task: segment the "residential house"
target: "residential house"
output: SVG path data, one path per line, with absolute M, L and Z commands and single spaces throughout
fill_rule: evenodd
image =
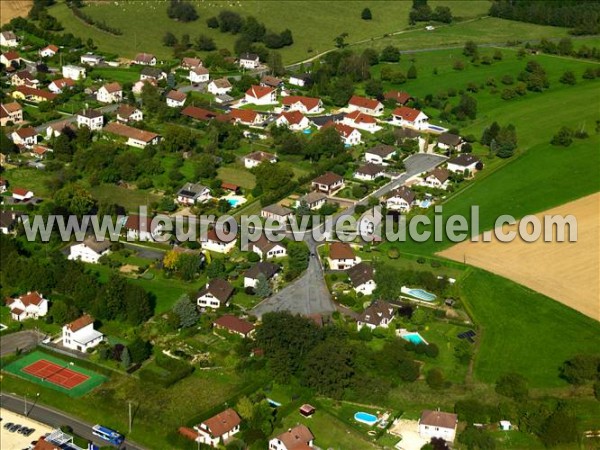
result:
M 138 108 L 134 106 L 125 104 L 121 104 L 117 110 L 117 121 L 124 123 L 135 122 L 143 120 L 143 112 Z
M 322 127 L 334 127 L 338 133 L 345 146 L 347 147 L 357 145 L 362 143 L 362 137 L 359 131 L 355 128 L 353 128 L 344 124 L 340 123 L 329 122 Z
M 442 168 L 437 168 L 425 174 L 425 175 L 419 185 L 439 189 L 446 190 L 450 184 L 449 175 L 449 170 Z
M 260 83 L 260 85 L 263 86 L 272 88 L 277 89 L 279 89 L 283 87 L 283 81 L 280 79 L 273 76 L 265 75 L 261 78 Z
M 358 111 L 368 115 L 377 116 L 382 115 L 384 110 L 384 106 L 379 100 L 353 95 L 349 101 L 348 108 L 349 111 Z
M 104 337 L 102 333 L 94 329 L 94 320 L 90 315 L 84 314 L 83 316 L 62 327 L 62 346 L 69 349 L 79 351 L 85 353 L 90 349 L 95 347 L 101 343 Z
M 327 172 L 322 175 L 316 178 L 311 182 L 311 187 L 315 190 L 324 193 L 329 196 L 333 194 L 344 187 L 344 181 L 343 177 L 339 175 L 332 172 Z
M 264 115 L 256 111 L 245 109 L 232 109 L 228 114 L 235 124 L 236 123 L 248 126 L 258 126 L 262 124 L 265 120 Z
M 96 66 L 102 64 L 104 61 L 104 57 L 90 53 L 88 53 L 80 56 L 80 62 L 81 64 L 85 64 L 91 66 Z
M 330 114 L 318 116 L 311 116 L 309 119 L 313 125 L 320 129 L 324 126 L 330 123 L 334 123 L 332 124 L 338 123 L 342 121 L 346 113 L 338 113 L 336 114 Z
M 144 87 L 148 84 L 157 87 L 158 83 L 156 79 L 152 78 L 145 78 L 140 80 L 133 84 L 132 89 L 132 93 L 137 95 L 141 94 L 142 91 Z
M 46 146 L 40 145 L 35 145 L 31 148 L 30 155 L 34 157 L 41 159 L 45 158 L 48 152 L 52 152 L 53 150 Z
M 74 134 L 76 132 L 76 128 L 70 120 L 63 120 L 63 121 L 52 123 L 46 128 L 46 139 L 50 139 L 53 137 L 58 137 L 66 131 Z
M 208 121 L 212 119 L 217 117 L 217 113 L 199 107 L 193 106 L 186 106 L 181 112 L 182 115 L 189 117 L 196 120 L 204 121 Z
M 188 57 L 183 57 L 182 62 L 180 67 L 183 69 L 191 70 L 192 69 L 203 66 L 203 62 L 202 60 L 198 58 Z
M 210 445 L 212 447 L 217 447 L 221 444 L 224 444 L 240 431 L 241 417 L 232 409 L 230 408 L 206 420 L 193 427 L 198 433 L 198 438 L 195 440 L 199 443 Z
M 207 231 L 206 236 L 201 236 L 201 240 L 202 248 L 213 252 L 222 253 L 229 253 L 235 246 L 236 240 L 236 236 L 231 233 L 222 232 L 223 238 L 219 237 L 215 229 L 211 229 Z
M 355 110 L 345 115 L 342 123 L 351 127 L 360 129 L 366 131 L 370 133 L 374 133 L 381 130 L 382 128 L 374 117 L 363 113 L 357 110 Z
M 464 143 L 463 139 L 457 135 L 445 132 L 438 136 L 438 141 L 437 146 L 442 149 L 446 150 L 461 151 L 462 147 Z
M 283 206 L 277 204 L 273 204 L 262 208 L 261 213 L 261 217 L 267 219 L 271 219 L 280 223 L 283 224 L 287 221 L 293 218 L 294 214 L 292 210 Z
M 228 306 L 231 297 L 234 291 L 233 286 L 225 280 L 220 278 L 216 278 L 209 281 L 203 289 L 198 292 L 197 299 L 197 306 L 203 308 L 209 307 L 208 308 L 218 309 L 222 306 Z
M 14 51 L 7 51 L 9 52 L 2 53 L 0 56 L 0 63 L 4 64 L 5 67 L 16 67 L 18 68 L 21 62 L 21 58 L 18 52 Z
M 159 134 L 135 128 L 116 122 L 112 122 L 104 127 L 104 132 L 115 134 L 115 135 L 127 138 L 126 144 L 133 147 L 144 148 L 148 145 L 155 145 L 159 143 L 161 138 Z
M 8 182 L 6 179 L 0 178 L 0 194 L 7 192 L 8 188 Z
M 268 450 L 307 450 L 314 447 L 314 436 L 308 427 L 300 424 L 288 429 L 288 430 L 273 438 L 269 442 Z
M 222 182 L 221 185 L 221 189 L 235 194 L 239 194 L 240 192 L 240 186 L 237 185 L 232 183 L 226 182 Z
M 225 315 L 220 317 L 213 322 L 213 327 L 217 329 L 222 329 L 228 331 L 229 333 L 236 334 L 244 338 L 248 338 L 254 333 L 255 329 L 254 325 L 250 322 L 232 315 Z
M 364 295 L 371 295 L 376 288 L 376 284 L 374 280 L 374 271 L 373 266 L 364 262 L 361 262 L 346 270 L 354 289 L 356 293 L 361 293 Z
M 6 30 L 8 31 L 4 31 L 0 32 L 0 46 L 3 47 L 17 47 L 18 45 L 18 39 L 15 33 L 12 31 Z
M 22 86 L 37 87 L 39 82 L 30 71 L 26 70 L 22 70 L 17 72 L 16 72 L 10 76 L 10 81 L 11 85 L 16 86 Z
M 283 111 L 277 118 L 275 122 L 278 126 L 285 126 L 294 131 L 300 131 L 305 129 L 309 127 L 310 123 L 307 117 L 306 117 L 299 111 L 296 110 L 292 111 Z
M 52 44 L 51 44 L 39 50 L 40 57 L 45 58 L 50 58 L 54 56 L 59 51 L 58 47 Z
M 258 55 L 251 53 L 245 53 L 239 56 L 239 66 L 248 69 L 257 69 L 260 65 L 260 59 Z
M 378 327 L 388 328 L 389 325 L 394 318 L 394 308 L 387 302 L 380 300 L 376 300 L 368 307 L 363 311 L 357 319 L 357 328 L 359 331 L 365 326 L 372 330 Z
M 183 107 L 187 98 L 187 96 L 185 93 L 178 90 L 171 90 L 166 96 L 166 102 L 167 106 L 175 108 L 179 107 Z
M 50 102 L 54 100 L 58 95 L 48 91 L 27 86 L 19 86 L 11 94 L 13 98 L 18 99 L 27 100 L 35 103 L 46 102 L 44 101 Z
M 384 144 L 379 144 L 365 151 L 365 160 L 370 163 L 385 165 L 390 161 L 396 152 L 396 148 L 392 146 Z
M 389 210 L 405 212 L 409 212 L 412 207 L 416 204 L 416 195 L 410 188 L 405 186 L 402 186 L 392 191 L 391 191 L 385 199 L 387 209 Z
M 447 168 L 450 172 L 457 173 L 461 173 L 465 175 L 472 175 L 483 168 L 483 164 L 479 158 L 471 154 L 463 153 L 452 159 L 448 161 Z
M 86 69 L 83 67 L 72 65 L 66 65 L 62 67 L 62 76 L 65 78 L 69 78 L 76 81 L 82 79 L 86 78 Z
M 11 133 L 11 138 L 14 144 L 23 146 L 27 147 L 31 147 L 38 143 L 38 134 L 34 127 L 25 127 L 16 130 Z
M 287 96 L 282 99 L 282 107 L 284 111 L 298 111 L 304 114 L 317 114 L 323 112 L 323 104 L 321 99 L 312 97 L 300 96 Z
M 40 317 L 44 317 L 48 311 L 48 300 L 36 291 L 32 292 L 30 291 L 16 298 L 7 299 L 6 304 L 9 307 L 12 319 L 20 322 L 27 319 L 36 319 Z
M 80 127 L 84 126 L 88 127 L 92 131 L 101 130 L 104 125 L 104 116 L 100 111 L 88 108 L 84 110 L 77 113 L 77 126 Z
M 68 258 L 70 260 L 79 260 L 83 262 L 97 264 L 102 256 L 108 255 L 110 253 L 111 241 L 107 239 L 99 241 L 93 236 L 89 236 L 84 239 L 84 241 L 73 244 L 70 248 L 70 252 Z
M 378 178 L 385 175 L 385 166 L 372 163 L 368 163 L 363 165 L 356 170 L 354 174 L 354 178 L 359 179 L 365 181 L 373 181 Z
M 21 212 L 9 211 L 0 211 L 0 233 L 5 235 L 12 234 L 15 232 L 19 222 L 23 220 Z M 0 189 L 0 193 L 5 192 Z M 2 182 L 0 179 L 0 183 Z
M 321 192 L 311 192 L 301 197 L 296 201 L 295 206 L 297 208 L 304 204 L 311 210 L 316 210 L 322 207 L 326 203 L 327 199 L 327 195 Z
M 398 145 L 402 143 L 406 140 L 415 140 L 422 141 L 423 139 L 418 131 L 414 130 L 415 129 L 407 128 L 401 127 L 394 129 L 394 136 L 396 144 Z
M 249 169 L 256 167 L 264 162 L 275 163 L 277 162 L 277 156 L 273 154 L 261 151 L 257 151 L 244 156 L 244 166 Z
M 150 80 L 153 81 L 158 82 L 167 78 L 167 73 L 158 68 L 152 67 L 144 67 L 140 73 L 140 81 Z
M 255 288 L 258 283 L 260 277 L 264 277 L 266 280 L 270 280 L 277 275 L 280 269 L 279 265 L 266 261 L 262 261 L 257 263 L 249 269 L 244 273 L 244 287 L 251 287 Z
M 61 78 L 63 79 L 53 80 L 48 86 L 48 90 L 53 93 L 60 94 L 71 88 L 75 86 L 75 82 L 69 78 Z
M 209 70 L 201 66 L 190 70 L 188 78 L 192 84 L 205 83 L 209 81 L 210 77 Z
M 308 73 L 304 73 L 302 74 L 296 74 L 290 75 L 289 80 L 289 84 L 292 85 L 296 86 L 303 87 L 309 86 L 312 82 L 312 78 L 310 74 Z
M 216 96 L 220 95 L 224 95 L 228 93 L 233 89 L 232 85 L 226 77 L 213 80 L 209 83 L 207 88 L 208 92 Z
M 251 242 L 249 246 L 251 251 L 258 254 L 263 260 L 274 258 L 284 257 L 287 256 L 287 250 L 285 246 L 280 242 L 269 241 L 263 233 L 255 242 Z
M 394 91 L 389 91 L 384 93 L 384 99 L 387 100 L 392 100 L 398 104 L 403 105 L 404 105 L 414 98 L 411 95 L 406 92 L 402 91 L 398 91 L 392 90 Z
M 350 244 L 343 242 L 334 242 L 330 244 L 329 251 L 328 261 L 330 270 L 345 270 L 350 268 L 359 263 L 362 260 L 356 256 Z
M 29 201 L 30 200 L 34 197 L 34 195 L 33 191 L 24 188 L 14 187 L 12 190 L 12 198 L 17 202 Z
M 245 99 L 246 103 L 254 104 L 259 105 L 265 105 L 274 104 L 277 102 L 276 95 L 277 91 L 273 88 L 257 85 L 253 85 L 246 91 L 245 95 Z
M 142 221 L 142 217 L 137 215 L 129 215 L 126 219 L 124 226 L 126 233 L 127 240 L 151 241 L 155 240 L 160 234 L 162 230 L 162 224 L 158 223 L 158 221 L 154 221 L 151 217 L 144 216 Z
M 106 84 L 99 88 L 96 94 L 96 98 L 98 102 L 105 103 L 117 103 L 122 101 L 123 97 L 123 90 L 120 84 L 116 82 Z
M 423 438 L 429 441 L 433 438 L 440 438 L 447 442 L 454 442 L 458 422 L 458 418 L 456 414 L 444 412 L 438 410 L 434 411 L 430 410 L 424 410 L 419 420 L 419 435 Z
M 409 127 L 418 130 L 425 130 L 429 128 L 428 116 L 420 110 L 403 106 L 395 109 L 392 113 L 392 119 L 391 124 L 397 126 Z
M 210 199 L 211 197 L 209 188 L 200 184 L 187 182 L 177 193 L 176 201 L 183 205 L 193 205 L 197 203 L 202 203 Z
M 132 64 L 142 65 L 149 66 L 154 66 L 157 64 L 157 60 L 155 56 L 151 54 L 147 53 L 141 53 L 137 54 L 132 62 Z
M 0 104 L 0 126 L 7 126 L 10 121 L 13 124 L 20 124 L 23 120 L 23 108 L 19 103 L 15 102 Z

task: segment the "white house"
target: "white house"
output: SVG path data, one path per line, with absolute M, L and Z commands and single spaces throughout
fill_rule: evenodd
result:
M 167 73 L 158 68 L 154 67 L 144 67 L 140 73 L 140 81 L 144 81 L 147 80 L 157 82 L 163 80 L 167 78 Z
M 39 84 L 39 82 L 31 72 L 27 70 L 22 70 L 15 73 L 10 76 L 10 81 L 11 85 L 16 86 L 22 86 L 37 87 Z
M 61 78 L 63 79 L 53 80 L 48 86 L 48 90 L 53 93 L 58 94 L 62 93 L 67 90 L 75 86 L 75 82 L 69 78 Z
M 317 114 L 323 112 L 323 104 L 320 98 L 301 96 L 287 96 L 282 99 L 282 106 L 284 111 L 298 111 L 304 114 Z
M 257 241 L 249 244 L 251 251 L 258 254 L 262 259 L 266 259 L 283 257 L 287 256 L 287 250 L 285 246 L 280 242 L 273 242 L 268 240 L 265 235 L 261 235 Z
M 180 107 L 184 107 L 187 96 L 185 93 L 178 90 L 170 90 L 166 97 L 166 102 L 167 106 L 175 108 Z
M 199 443 L 210 445 L 212 447 L 216 447 L 220 444 L 225 444 L 233 436 L 240 431 L 240 427 L 241 419 L 234 409 L 229 408 L 193 427 L 198 433 L 198 438 L 195 440 Z
M 99 88 L 96 94 L 96 98 L 98 102 L 105 103 L 117 103 L 123 100 L 123 91 L 121 85 L 116 82 L 106 84 Z
M 396 152 L 396 148 L 392 146 L 384 144 L 380 144 L 365 151 L 365 160 L 370 163 L 385 165 L 390 160 Z
M 310 123 L 307 117 L 298 111 L 283 111 L 277 118 L 275 122 L 278 126 L 285 126 L 294 131 L 300 131 L 305 129 L 309 127 Z
M 75 243 L 70 248 L 70 253 L 68 257 L 69 260 L 79 260 L 83 262 L 96 264 L 102 256 L 108 255 L 110 252 L 111 241 L 107 239 L 103 241 L 96 240 L 93 236 L 88 236 L 83 242 Z
M 369 264 L 362 262 L 348 269 L 347 272 L 355 292 L 365 295 L 371 295 L 376 288 L 376 284 L 374 280 L 374 268 Z
M 290 75 L 289 80 L 289 84 L 295 86 L 304 87 L 311 83 L 311 76 L 308 72 L 303 74 L 296 74 Z
M 197 306 L 204 308 L 210 308 L 217 309 L 223 306 L 228 306 L 231 297 L 234 291 L 233 286 L 225 280 L 220 278 L 216 278 L 209 281 L 203 289 L 198 292 L 197 301 Z
M 125 123 L 132 122 L 143 121 L 143 113 L 140 109 L 130 105 L 122 104 L 117 110 L 117 121 Z
M 90 130 L 94 131 L 102 129 L 104 124 L 104 119 L 103 114 L 99 111 L 92 109 L 86 109 L 77 113 L 77 123 L 78 127 L 87 126 Z
M 419 183 L 420 186 L 435 188 L 445 190 L 447 189 L 450 183 L 449 176 L 449 170 L 441 168 L 437 168 L 427 173 Z
M 310 210 L 316 210 L 322 207 L 326 203 L 327 199 L 327 195 L 321 192 L 311 192 L 297 199 L 295 205 L 296 208 L 300 207 L 304 202 Z
M 301 424 L 291 428 L 270 440 L 268 450 L 303 450 L 315 447 L 314 446 L 314 436 L 308 427 Z
M 200 66 L 190 70 L 188 77 L 191 83 L 195 84 L 200 83 L 205 83 L 209 81 L 210 75 L 208 70 L 204 67 Z
M 225 94 L 229 93 L 232 89 L 232 85 L 227 78 L 218 78 L 220 79 L 213 80 L 209 83 L 207 88 L 208 92 L 216 96 Z
M 62 67 L 62 77 L 69 78 L 76 81 L 82 79 L 86 78 L 86 69 L 83 67 L 72 65 L 66 65 Z
M 267 280 L 269 280 L 276 276 L 276 275 L 280 269 L 279 265 L 266 261 L 262 261 L 257 263 L 249 269 L 244 273 L 244 287 L 251 287 L 255 288 L 261 276 Z
M 366 131 L 370 133 L 375 133 L 381 130 L 382 128 L 374 117 L 363 113 L 357 110 L 355 110 L 345 115 L 342 123 L 351 127 L 359 129 Z
M 447 168 L 449 171 L 454 173 L 473 174 L 482 168 L 483 166 L 479 158 L 471 154 L 464 153 L 448 161 Z
M 363 165 L 356 170 L 354 174 L 354 178 L 365 181 L 373 181 L 378 178 L 385 175 L 385 166 L 380 165 L 371 163 L 368 163 Z
M 16 187 L 12 189 L 12 196 L 13 200 L 20 202 L 23 201 L 27 201 L 33 198 L 34 196 L 34 192 L 28 189 Z
M 45 58 L 50 58 L 54 56 L 59 50 L 60 49 L 56 46 L 52 44 L 51 44 L 39 50 L 40 57 Z
M 387 209 L 390 210 L 405 212 L 409 212 L 413 205 L 415 205 L 416 195 L 411 189 L 405 186 L 401 186 L 401 187 L 394 190 L 389 193 L 385 200 Z
M 330 122 L 322 127 L 329 127 L 333 126 L 337 131 L 345 146 L 351 146 L 358 145 L 362 143 L 362 137 L 359 131 L 355 128 L 339 123 Z
M 92 54 L 93 53 L 88 53 L 80 56 L 80 63 L 82 64 L 86 64 L 90 66 L 96 66 L 104 62 L 104 57 Z
M 127 217 L 124 225 L 127 235 L 127 239 L 136 239 L 142 241 L 150 241 L 155 240 L 155 238 L 159 236 L 162 230 L 162 224 L 155 222 L 153 226 L 151 217 L 145 217 L 144 223 L 141 216 L 135 215 L 131 215 Z
M 5 235 L 12 234 L 16 231 L 18 224 L 23 221 L 23 216 L 20 212 L 10 211 L 0 211 L 0 233 Z M 6 189 L 3 190 L 2 184 L 5 183 L 4 180 L 0 180 L 0 193 L 6 192 Z M 27 216 L 25 216 L 25 220 L 27 220 Z
M 353 95 L 349 101 L 348 108 L 349 111 L 358 111 L 368 115 L 375 116 L 379 116 L 383 114 L 384 110 L 384 106 L 379 100 Z
M 0 104 L 0 126 L 6 126 L 10 121 L 14 124 L 18 124 L 23 121 L 23 108 L 19 103 L 15 102 L 9 102 L 11 103 Z
M 18 52 L 14 51 L 7 51 L 9 52 L 2 53 L 0 56 L 0 63 L 4 64 L 6 67 L 13 66 L 19 66 L 21 62 L 21 58 Z
M 272 88 L 258 85 L 253 85 L 246 91 L 245 95 L 245 99 L 246 103 L 254 104 L 259 105 L 265 105 L 274 104 L 277 102 L 276 97 L 276 90 Z
M 206 236 L 201 236 L 201 240 L 202 248 L 213 252 L 222 253 L 228 253 L 234 249 L 236 241 L 236 237 L 230 233 L 222 239 L 217 235 L 216 229 L 211 229 L 207 231 Z
M 336 192 L 344 187 L 344 181 L 343 177 L 339 175 L 332 172 L 327 172 L 323 174 L 312 180 L 311 187 L 315 190 L 323 193 L 327 195 L 332 195 Z
M 38 143 L 38 134 L 36 130 L 32 127 L 25 127 L 14 131 L 10 134 L 12 142 L 17 145 L 22 145 L 26 147 L 30 147 Z
M 389 325 L 394 318 L 394 309 L 389 303 L 380 300 L 376 300 L 360 314 L 357 320 L 357 328 L 359 331 L 365 326 L 372 330 L 378 327 L 388 328 Z
M 145 53 L 141 53 L 137 54 L 132 62 L 132 64 L 144 65 L 149 66 L 154 66 L 157 64 L 157 60 L 155 56 L 151 54 Z
M 345 242 L 334 242 L 330 244 L 328 260 L 330 270 L 346 270 L 360 263 L 361 259 L 357 256 L 355 254 L 353 250 L 349 244 Z
M 8 30 L 0 33 L 0 46 L 3 47 L 17 47 L 18 45 L 18 39 L 16 35 L 13 31 L 8 31 Z
M 243 125 L 252 126 L 257 126 L 262 124 L 265 120 L 264 115 L 256 111 L 251 110 L 247 109 L 233 109 L 229 112 L 229 116 L 233 121 L 234 123 L 238 123 Z
M 182 60 L 180 67 L 183 69 L 193 69 L 204 65 L 202 60 L 198 58 L 188 57 L 184 57 Z
M 261 217 L 274 220 L 282 224 L 289 220 L 293 217 L 293 211 L 286 207 L 277 204 L 273 204 L 262 208 L 261 213 Z
M 392 113 L 392 121 L 390 122 L 392 125 L 412 128 L 418 130 L 426 130 L 429 126 L 428 117 L 426 114 L 419 110 L 404 106 L 395 109 Z
M 128 126 L 117 122 L 112 122 L 104 127 L 104 131 L 127 139 L 126 144 L 133 147 L 140 148 L 144 148 L 148 145 L 155 145 L 160 142 L 161 136 L 155 133 Z
M 53 137 L 58 137 L 63 133 L 65 129 L 75 132 L 76 128 L 70 120 L 66 120 L 58 122 L 52 123 L 46 128 L 46 139 L 50 139 Z
M 458 421 L 458 418 L 456 414 L 443 412 L 438 410 L 434 411 L 430 410 L 424 410 L 419 421 L 419 435 L 423 438 L 429 440 L 433 438 L 440 438 L 447 442 L 453 442 L 455 438 Z
M 277 156 L 273 154 L 261 151 L 257 151 L 249 154 L 244 157 L 244 166 L 249 169 L 256 167 L 264 162 L 274 163 L 277 162 Z
M 211 197 L 209 188 L 200 184 L 187 182 L 177 193 L 176 201 L 183 205 L 192 205 L 198 203 L 202 203 L 210 199 Z
M 445 132 L 438 136 L 438 141 L 437 146 L 442 149 L 447 150 L 452 150 L 461 151 L 464 144 L 463 140 L 460 136 Z
M 62 327 L 62 346 L 69 349 L 79 351 L 85 353 L 89 349 L 95 347 L 103 341 L 103 334 L 94 329 L 94 319 L 85 313 L 83 316 Z
M 15 298 L 7 299 L 6 304 L 9 307 L 12 319 L 20 322 L 27 319 L 36 319 L 40 317 L 44 317 L 48 311 L 48 300 L 36 291 L 34 292 L 29 291 L 28 293 Z
M 259 67 L 260 65 L 260 59 L 258 55 L 250 53 L 245 53 L 239 56 L 239 66 L 248 69 L 255 69 Z

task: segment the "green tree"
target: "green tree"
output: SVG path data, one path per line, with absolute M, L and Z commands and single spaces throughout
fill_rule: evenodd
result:
M 226 276 L 226 270 L 224 262 L 219 258 L 214 258 L 211 263 L 207 266 L 206 273 L 209 279 L 222 278 Z
M 257 281 L 257 283 L 255 289 L 255 293 L 258 297 L 263 298 L 270 296 L 272 292 L 271 288 L 267 279 L 263 274 L 259 274 Z
M 463 55 L 464 55 L 473 59 L 477 58 L 478 56 L 478 47 L 477 45 L 474 41 L 470 40 L 465 42 L 463 50 Z
M 178 43 L 178 41 L 176 37 L 172 32 L 168 31 L 164 34 L 163 41 L 163 45 L 167 46 L 168 47 L 175 47 Z
M 67 323 L 69 318 L 68 315 L 68 308 L 65 302 L 60 300 L 57 300 L 52 303 L 52 307 L 50 309 L 50 313 L 53 319 L 54 323 L 61 325 Z
M 559 146 L 567 147 L 571 145 L 573 141 L 573 131 L 569 128 L 563 125 L 556 134 L 555 134 L 550 142 L 552 145 Z
M 383 98 L 383 86 L 380 80 L 372 79 L 368 80 L 365 84 L 365 93 L 368 95 L 372 97 L 379 98 Z
M 361 19 L 366 20 L 372 20 L 372 14 L 370 9 L 365 7 L 361 13 Z
M 560 369 L 561 377 L 571 384 L 580 385 L 588 381 L 598 379 L 600 376 L 600 356 L 594 355 L 583 355 L 577 355 L 563 363 Z
M 380 60 L 386 62 L 398 62 L 400 59 L 400 50 L 396 47 L 389 45 L 391 46 L 386 46 L 382 51 L 380 56 Z
M 569 70 L 564 72 L 564 74 L 560 77 L 559 81 L 564 84 L 571 85 L 577 84 L 576 83 L 576 78 L 575 73 L 571 70 Z
M 410 66 L 407 72 L 407 73 L 406 77 L 409 79 L 416 79 L 417 77 L 417 70 L 415 65 L 414 64 Z
M 124 370 L 128 369 L 131 365 L 131 357 L 129 351 L 127 347 L 125 347 L 121 353 L 121 366 Z
M 441 6 L 437 6 L 434 10 L 432 15 L 432 19 L 439 22 L 446 23 L 451 23 L 453 19 L 452 13 L 449 7 Z
M 57 192 L 54 197 L 54 201 L 57 206 L 62 207 L 71 213 L 80 217 L 91 212 L 95 205 L 95 201 L 90 192 L 85 189 L 81 184 L 75 183 L 77 184 L 70 184 Z
M 522 400 L 528 397 L 528 389 L 527 380 L 519 374 L 513 373 L 507 373 L 499 378 L 496 382 L 495 391 L 499 394 L 517 400 Z
M 545 445 L 549 447 L 577 442 L 579 434 L 577 427 L 577 419 L 563 410 L 558 410 L 549 417 L 543 425 L 542 430 L 540 434 L 540 438 Z
M 216 45 L 213 38 L 204 34 L 201 34 L 196 38 L 195 43 L 195 48 L 200 51 L 212 51 L 216 49 Z
M 476 428 L 472 426 L 468 426 L 464 431 L 460 433 L 458 440 L 460 443 L 465 445 L 468 450 L 494 450 L 496 447 L 496 443 L 492 435 L 487 431 L 480 428 Z
M 128 346 L 129 352 L 131 356 L 131 360 L 135 363 L 140 363 L 144 361 L 149 358 L 152 353 L 152 346 L 150 342 L 144 340 L 140 337 L 136 335 L 134 339 L 130 342 Z
M 178 273 L 182 279 L 186 281 L 190 281 L 194 279 L 197 275 L 200 270 L 201 260 L 200 253 L 184 253 L 179 256 L 176 264 L 176 268 Z
M 183 328 L 188 328 L 194 326 L 198 321 L 200 316 L 196 306 L 192 301 L 188 295 L 184 294 L 177 301 L 173 307 L 173 311 L 179 318 L 179 325 Z
M 438 368 L 432 368 L 427 372 L 426 377 L 426 381 L 429 387 L 433 389 L 437 390 L 441 389 L 445 387 L 445 380 L 444 375 L 442 370 Z
M 354 364 L 354 350 L 344 343 L 334 339 L 330 339 L 321 343 L 310 351 L 305 361 L 301 380 L 303 384 L 316 390 L 319 394 L 338 399 L 342 398 L 345 391 L 351 384 L 351 380 L 355 373 Z

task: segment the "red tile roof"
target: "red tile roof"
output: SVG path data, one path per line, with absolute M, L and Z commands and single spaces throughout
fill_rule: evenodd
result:
M 308 445 L 310 441 L 314 440 L 314 436 L 309 428 L 304 425 L 297 425 L 296 427 L 292 428 L 277 436 L 277 439 L 282 442 L 287 450 L 300 450 L 311 449 Z
M 15 132 L 19 137 L 23 139 L 31 137 L 38 135 L 37 134 L 36 130 L 32 127 L 25 127 L 17 130 Z
M 43 301 L 43 297 L 36 291 L 32 292 L 29 292 L 19 297 L 18 297 L 25 306 L 34 305 L 38 305 Z
M 239 318 L 233 315 L 225 315 L 215 320 L 214 325 L 219 328 L 223 328 L 246 336 L 255 329 L 253 324 L 245 320 Z
M 202 424 L 206 425 L 210 431 L 211 435 L 214 437 L 219 437 L 232 430 L 241 423 L 241 419 L 234 409 L 230 408 L 202 422 Z
M 112 122 L 104 127 L 104 131 L 125 137 L 141 141 L 146 143 L 150 142 L 160 135 L 144 130 L 139 129 L 115 122 Z
M 398 116 L 407 121 L 412 122 L 416 119 L 421 112 L 420 110 L 415 109 L 404 106 L 397 108 L 392 112 L 393 117 L 394 116 Z
M 288 97 L 283 97 L 282 102 L 283 105 L 290 106 L 298 102 L 304 105 L 307 110 L 309 111 L 319 106 L 321 99 L 317 98 L 302 96 L 286 96 Z
M 89 315 L 88 314 L 84 314 L 84 315 L 68 324 L 67 327 L 71 332 L 76 332 L 81 329 L 89 325 L 94 323 L 94 319 Z
M 215 112 L 194 106 L 188 106 L 181 111 L 181 114 L 197 120 L 206 121 L 216 117 L 217 114 Z
M 271 88 L 263 86 L 256 85 L 252 85 L 246 92 L 246 95 L 248 95 L 257 99 L 259 99 L 271 94 L 275 90 Z
M 384 98 L 386 99 L 390 99 L 394 100 L 398 103 L 402 104 L 402 105 L 408 102 L 412 97 L 411 95 L 406 92 L 402 91 L 389 91 L 384 94 Z
M 49 45 L 43 49 L 41 50 L 44 50 L 48 49 L 56 53 L 57 52 L 59 51 L 59 47 L 58 47 L 55 45 L 51 44 Z
M 15 195 L 22 196 L 26 196 L 28 192 L 31 192 L 27 189 L 23 188 L 18 188 L 16 187 L 12 189 L 12 194 Z
M 352 96 L 349 102 L 349 105 L 353 105 L 362 108 L 372 109 L 376 109 L 380 104 L 381 103 L 377 100 L 359 96 Z
M 185 93 L 178 90 L 172 90 L 165 96 L 169 99 L 176 101 L 181 102 L 186 100 L 187 96 Z
M 16 60 L 20 58 L 20 55 L 15 51 L 10 51 L 3 53 L 3 56 L 9 61 Z
M 117 82 L 112 82 L 114 83 L 109 83 L 102 86 L 108 93 L 113 93 L 117 92 L 122 91 L 122 89 L 121 85 Z
M 324 128 L 333 127 L 337 130 L 339 134 L 345 138 L 348 138 L 356 129 L 344 124 L 340 123 L 329 122 L 322 127 Z
M 19 86 L 14 90 L 21 93 L 26 96 L 34 96 L 41 97 L 48 101 L 54 100 L 58 95 L 51 92 L 27 86 Z
M 301 112 L 297 111 L 285 111 L 281 113 L 280 117 L 285 117 L 286 121 L 291 125 L 293 125 L 300 124 L 304 118 L 305 117 Z
M 329 186 L 330 186 L 343 182 L 343 177 L 339 175 L 332 172 L 327 172 L 323 174 L 312 180 L 312 183 L 323 184 Z
M 423 410 L 419 423 L 430 426 L 452 429 L 455 429 L 457 425 L 458 419 L 456 414 L 439 411 Z
M 355 257 L 354 252 L 348 243 L 342 242 L 335 242 L 330 245 L 329 256 L 332 259 L 340 260 L 343 259 L 354 259 Z
M 138 54 L 137 54 L 134 61 L 136 62 L 140 62 L 144 63 L 149 64 L 154 57 L 155 59 L 154 55 L 145 53 L 140 53 Z
M 357 124 L 365 123 L 367 124 L 376 123 L 376 119 L 371 116 L 360 112 L 360 111 L 356 110 L 347 114 L 346 115 L 345 117 L 351 120 Z
M 132 230 L 141 231 L 141 217 L 137 215 L 128 216 L 125 224 L 125 228 Z M 145 217 L 146 224 L 145 225 L 145 231 L 150 232 L 157 228 L 159 224 L 155 224 L 154 229 L 152 227 L 152 217 Z
M 246 109 L 232 109 L 229 113 L 230 117 L 243 123 L 254 123 L 258 117 L 259 113 L 255 111 Z

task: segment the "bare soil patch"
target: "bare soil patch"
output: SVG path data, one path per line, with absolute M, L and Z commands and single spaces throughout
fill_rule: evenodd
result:
M 30 0 L 0 0 L 0 25 L 10 22 L 13 18 L 18 17 L 22 17 L 26 16 L 31 8 L 33 2 Z
M 600 192 L 535 215 L 542 221 L 545 214 L 575 215 L 577 221 L 578 231 L 577 242 L 548 243 L 540 240 L 530 244 L 519 239 L 509 243 L 501 243 L 494 238 L 489 243 L 465 241 L 439 253 L 444 257 L 479 267 L 517 282 L 558 301 L 600 322 Z M 516 225 L 508 228 L 516 229 Z
M 138 271 L 139 267 L 135 265 L 127 264 L 120 267 L 119 270 L 122 273 L 128 274 L 135 273 Z

